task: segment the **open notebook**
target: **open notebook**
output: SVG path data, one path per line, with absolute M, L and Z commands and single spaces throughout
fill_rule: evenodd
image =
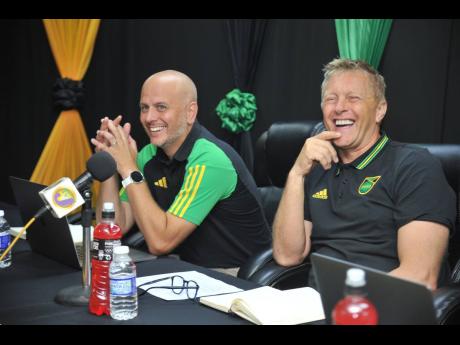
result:
M 48 211 L 42 217 L 37 220 L 28 228 L 26 237 L 32 250 L 33 251 L 66 265 L 76 268 L 81 268 L 83 255 L 83 233 L 81 225 L 71 225 L 66 217 L 60 218 L 53 217 Z M 33 217 L 37 210 L 43 206 L 43 202 L 38 193 L 42 190 L 45 186 L 26 180 L 15 177 L 10 177 L 11 186 L 23 221 L 26 222 Z M 130 255 L 134 262 L 147 261 L 157 257 L 150 254 L 130 247 Z M 16 230 L 18 232 L 22 229 Z
M 218 295 L 201 297 L 199 301 L 203 304 L 226 313 L 233 313 L 247 320 L 259 325 L 290 325 L 306 323 L 324 319 L 324 314 L 321 301 L 321 297 L 317 291 L 309 287 L 286 290 L 281 290 L 268 286 L 264 286 L 253 289 L 240 292 Z

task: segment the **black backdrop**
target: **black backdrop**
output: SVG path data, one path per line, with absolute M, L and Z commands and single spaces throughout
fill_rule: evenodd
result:
M 100 117 L 121 114 L 134 125 L 133 135 L 141 146 L 147 143 L 138 121 L 138 96 L 142 82 L 151 74 L 162 69 L 177 69 L 189 75 L 197 83 L 199 102 L 199 120 L 219 137 L 229 141 L 230 135 L 220 127 L 220 121 L 213 111 L 218 103 L 233 86 L 230 57 L 227 44 L 224 19 L 168 19 L 116 20 L 102 19 L 92 60 L 84 80 L 86 93 L 84 109 L 80 112 L 89 138 L 97 131 Z M 395 19 L 379 69 L 386 78 L 389 106 L 385 127 L 391 138 L 402 141 L 460 143 L 459 127 L 460 113 L 456 108 L 460 97 L 460 19 Z M 0 177 L 0 200 L 12 203 L 13 199 L 7 176 L 14 175 L 26 178 L 30 177 L 57 117 L 57 112 L 53 109 L 51 91 L 58 74 L 41 20 L 0 20 L 0 41 L 3 49 L 0 55 L 0 143 L 2 158 L 2 173 Z M 259 109 L 252 133 L 254 141 L 273 122 L 282 120 L 321 119 L 320 100 L 321 67 L 338 55 L 334 21 L 330 19 L 280 19 L 269 20 L 254 87 Z

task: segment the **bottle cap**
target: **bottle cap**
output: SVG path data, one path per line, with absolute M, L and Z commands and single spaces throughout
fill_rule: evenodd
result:
M 114 203 L 112 202 L 104 202 L 103 205 L 103 211 L 110 212 L 110 211 L 114 211 Z
M 347 286 L 354 287 L 361 287 L 365 285 L 366 283 L 364 270 L 357 268 L 352 268 L 347 271 L 346 282 L 345 282 Z
M 0 210 L 0 217 L 3 217 L 4 215 L 4 210 Z
M 129 252 L 129 247 L 127 246 L 116 246 L 115 248 L 114 246 L 113 253 L 119 255 L 124 254 L 128 254 Z

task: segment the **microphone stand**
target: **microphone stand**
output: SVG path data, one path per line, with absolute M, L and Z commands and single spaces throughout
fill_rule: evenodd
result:
M 82 192 L 84 202 L 81 213 L 81 222 L 83 229 L 83 247 L 84 253 L 82 269 L 82 285 L 68 287 L 60 290 L 54 299 L 57 303 L 74 306 L 81 306 L 88 305 L 89 301 L 90 291 L 91 276 L 90 253 L 91 235 L 92 213 L 91 198 L 92 194 L 89 184 Z

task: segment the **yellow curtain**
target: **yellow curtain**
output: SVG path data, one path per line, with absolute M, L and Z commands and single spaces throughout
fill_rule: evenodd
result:
M 92 153 L 87 136 L 78 109 L 62 110 L 53 128 L 43 151 L 30 179 L 35 182 L 48 185 L 64 176 L 74 179 L 86 170 L 86 162 Z M 86 73 L 92 54 L 96 37 L 101 19 L 44 19 L 43 21 L 50 44 L 61 78 L 67 78 L 77 81 L 81 81 Z M 97 196 L 95 191 L 94 200 Z

